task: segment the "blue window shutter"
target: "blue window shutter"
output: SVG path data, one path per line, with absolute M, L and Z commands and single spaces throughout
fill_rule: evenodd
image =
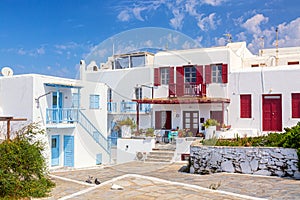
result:
M 96 154 L 96 165 L 98 165 L 102 164 L 102 154 L 100 153 L 101 154 Z

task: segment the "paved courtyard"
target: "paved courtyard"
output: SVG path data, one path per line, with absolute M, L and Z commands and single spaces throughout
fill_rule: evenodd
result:
M 131 162 L 123 164 L 111 166 L 101 166 L 91 169 L 53 171 L 51 174 L 52 178 L 56 183 L 56 188 L 54 188 L 49 199 L 300 199 L 300 181 L 286 178 L 257 176 L 240 174 L 220 173 L 209 175 L 199 175 L 183 173 L 178 171 L 187 164 L 181 163 L 174 163 L 170 164 L 158 163 Z M 99 185 L 84 183 L 88 176 L 92 176 L 100 180 L 101 184 Z M 124 188 L 123 190 L 111 190 L 112 184 L 116 184 Z M 213 184 L 217 184 L 221 183 L 217 190 L 208 189 Z

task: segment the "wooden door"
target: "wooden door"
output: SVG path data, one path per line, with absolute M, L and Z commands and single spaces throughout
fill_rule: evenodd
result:
M 282 107 L 281 102 L 282 102 L 281 98 L 281 94 L 277 94 L 279 95 L 263 95 L 263 120 L 263 131 L 282 131 Z
M 198 133 L 199 125 L 199 112 L 197 111 L 183 111 L 183 128 L 185 129 L 189 129 L 192 133 L 193 131 L 193 136 L 194 136 Z

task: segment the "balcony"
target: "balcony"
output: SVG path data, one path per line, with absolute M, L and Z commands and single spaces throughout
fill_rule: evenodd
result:
M 46 111 L 46 124 L 54 124 L 65 123 L 69 123 L 78 122 L 78 113 L 79 109 L 75 108 L 47 108 Z
M 107 107 L 108 113 L 116 113 L 117 111 L 117 103 L 115 102 L 107 102 Z
M 120 107 L 121 114 L 122 113 L 136 113 L 136 104 L 138 103 L 134 102 L 121 102 Z M 140 104 L 139 110 L 140 112 L 144 112 L 146 113 L 150 112 L 150 108 L 151 108 L 150 104 Z
M 183 85 L 181 84 L 169 84 L 169 97 L 177 97 L 186 96 L 197 97 L 201 97 L 206 96 L 206 85 L 204 84 L 185 83 L 184 83 Z

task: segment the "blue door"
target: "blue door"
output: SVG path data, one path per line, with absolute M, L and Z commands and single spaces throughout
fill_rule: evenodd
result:
M 53 92 L 52 105 L 53 111 L 53 115 L 52 113 L 53 117 L 51 118 L 53 118 L 53 122 L 56 123 L 62 122 L 62 107 L 63 101 L 62 96 L 62 92 Z
M 74 136 L 64 136 L 64 166 L 73 167 L 74 165 Z
M 59 139 L 59 135 L 53 135 L 51 138 L 51 166 L 58 166 L 59 164 L 59 143 L 60 145 Z

